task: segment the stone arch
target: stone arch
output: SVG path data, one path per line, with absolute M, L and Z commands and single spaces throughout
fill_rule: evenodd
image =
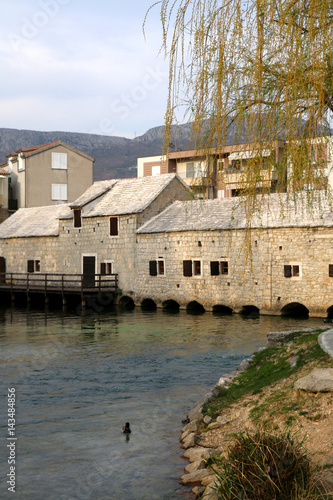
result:
M 293 302 L 284 306 L 281 310 L 281 316 L 286 317 L 307 318 L 309 317 L 309 310 L 302 304 L 297 302 Z
M 153 299 L 149 299 L 151 298 L 146 298 L 145 300 L 144 298 L 141 304 L 141 308 L 147 310 L 152 310 L 150 311 L 156 310 L 157 306 Z
M 134 309 L 135 305 L 133 299 L 130 297 L 125 295 L 120 298 L 118 303 L 120 307 L 130 310 Z
M 217 304 L 213 306 L 212 312 L 217 314 L 226 315 L 231 315 L 233 312 L 232 308 L 219 304 Z
M 179 311 L 180 307 L 179 303 L 174 300 L 170 299 L 171 300 L 167 300 L 162 303 L 163 310 L 170 311 Z
M 202 304 L 194 300 L 194 301 L 189 302 L 186 308 L 186 311 L 192 313 L 200 314 L 205 312 L 205 309 Z
M 328 320 L 332 320 L 333 318 L 333 305 L 331 306 L 327 309 L 327 318 Z
M 260 315 L 260 311 L 259 308 L 253 305 L 244 305 L 241 310 L 240 313 L 242 315 L 255 318 L 259 316 Z

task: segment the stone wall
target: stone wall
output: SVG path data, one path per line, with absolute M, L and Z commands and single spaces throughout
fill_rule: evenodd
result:
M 159 305 L 170 299 L 177 301 L 183 309 L 194 299 L 209 310 L 218 305 L 228 306 L 238 313 L 244 306 L 254 305 L 263 313 L 269 314 L 280 313 L 283 307 L 291 303 L 299 302 L 308 308 L 311 316 L 326 316 L 327 309 L 333 305 L 333 278 L 329 276 L 329 264 L 333 264 L 333 228 L 288 228 L 287 229 L 253 230 L 251 234 L 251 255 L 245 231 L 195 231 L 138 235 L 138 251 L 136 256 L 137 282 L 135 301 L 139 302 L 145 298 L 151 298 Z M 201 276 L 183 276 L 183 260 L 201 261 Z M 228 262 L 228 275 L 211 276 L 210 261 L 219 261 Z M 149 260 L 164 260 L 165 275 L 149 276 Z M 287 264 L 296 272 L 298 267 L 299 276 L 286 277 L 284 268 Z

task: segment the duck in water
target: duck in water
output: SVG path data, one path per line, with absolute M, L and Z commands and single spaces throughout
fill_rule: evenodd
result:
M 128 434 L 131 433 L 130 425 L 129 422 L 126 422 L 124 426 L 122 428 L 122 433 Z

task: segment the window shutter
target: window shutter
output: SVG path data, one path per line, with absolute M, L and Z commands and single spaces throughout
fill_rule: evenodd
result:
M 81 227 L 81 209 L 74 209 L 74 227 L 78 228 Z
M 183 263 L 183 275 L 186 276 L 192 276 L 192 260 L 184 260 Z
M 106 262 L 105 264 L 104 262 L 100 264 L 100 274 L 102 275 L 106 275 Z
M 151 276 L 157 276 L 157 261 L 155 260 L 151 260 L 153 261 L 149 261 L 149 271 Z
M 211 274 L 213 276 L 215 276 L 219 275 L 219 262 L 217 261 L 212 261 L 210 262 Z
M 111 217 L 110 220 L 110 234 L 111 236 L 115 236 L 118 235 L 118 218 L 116 217 Z
M 29 273 L 33 273 L 34 271 L 34 260 L 28 260 L 27 263 L 27 272 Z
M 333 277 L 333 264 L 329 264 L 329 277 Z
M 288 278 L 292 276 L 292 269 L 291 265 L 285 265 L 284 268 L 284 275 L 287 279 Z

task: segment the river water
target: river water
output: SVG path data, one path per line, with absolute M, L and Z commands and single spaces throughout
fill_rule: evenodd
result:
M 146 312 L 136 308 L 132 311 L 112 311 L 96 314 L 79 315 L 74 312 L 8 309 L 0 309 L 0 373 L 2 382 L 0 419 L 1 437 L 1 469 L 0 498 L 13 498 L 13 493 L 7 491 L 8 457 L 7 388 L 16 388 L 16 422 L 15 461 L 16 499 L 33 500 L 111 499 L 116 500 L 168 500 L 186 498 L 187 489 L 177 483 L 186 463 L 181 457 L 179 438 L 183 418 L 200 397 L 212 387 L 223 374 L 236 368 L 242 360 L 266 342 L 266 332 L 322 325 L 322 319 L 298 320 L 264 316 L 255 319 L 238 316 L 220 316 L 209 313 L 194 315 L 182 312 L 172 314 L 161 311 Z M 130 421 L 132 432 L 128 438 L 120 431 L 125 421 Z

